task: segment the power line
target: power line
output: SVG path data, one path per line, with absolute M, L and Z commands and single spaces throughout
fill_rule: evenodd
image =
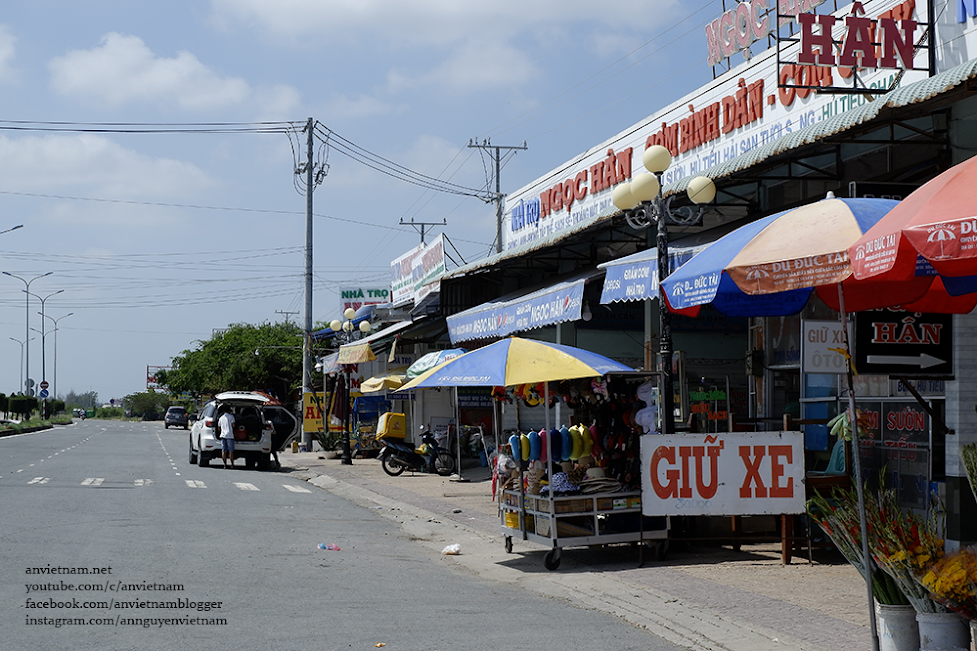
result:
M 55 121 L 0 120 L 0 130 L 19 131 L 90 133 L 116 133 L 139 134 L 174 133 L 287 133 L 300 123 L 289 121 L 241 123 L 226 122 L 222 123 L 95 123 Z
M 487 202 L 494 198 L 492 194 L 482 190 L 470 188 L 425 175 L 387 159 L 359 146 L 323 125 L 316 124 L 316 133 L 326 145 L 367 167 L 396 179 L 422 187 L 444 193 L 474 197 Z

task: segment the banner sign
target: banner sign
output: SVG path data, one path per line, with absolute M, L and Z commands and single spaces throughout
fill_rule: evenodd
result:
M 325 402 L 326 398 L 324 393 L 318 392 L 314 394 L 310 392 L 303 393 L 303 431 L 307 433 L 317 432 L 323 429 L 323 409 L 328 409 L 328 405 Z M 323 405 L 321 410 L 319 405 Z
M 414 287 L 413 272 L 415 259 L 425 247 L 423 243 L 391 262 L 391 304 L 395 307 L 405 304 L 413 300 Z
M 802 337 L 801 352 L 802 360 L 801 373 L 840 374 L 847 374 L 844 333 L 840 321 L 802 320 Z
M 384 305 L 390 302 L 391 293 L 390 288 L 384 287 L 347 287 L 340 289 L 341 302 L 340 313 L 343 313 L 346 309 L 351 308 L 357 310 L 364 305 Z
M 673 165 L 663 174 L 663 185 L 696 175 L 782 137 L 869 102 L 865 95 L 819 94 L 811 87 L 856 88 L 851 66 L 822 67 L 821 62 L 778 65 L 778 48 L 768 48 L 716 79 L 652 115 L 507 196 L 503 222 L 503 248 L 507 250 L 525 245 L 558 240 L 567 232 L 616 212 L 610 197 L 615 185 L 630 180 L 635 173 L 643 173 L 642 152 L 651 145 L 662 145 L 670 151 Z M 908 19 L 923 24 L 927 23 L 926 6 L 913 0 L 870 0 L 860 4 L 867 17 L 905 24 Z M 858 84 L 879 91 L 925 79 L 928 75 L 922 70 L 869 67 L 858 71 Z M 718 47 L 742 34 L 745 43 L 766 27 L 746 24 L 754 19 L 753 5 L 762 6 L 762 0 L 755 0 L 719 22 Z M 907 46 L 896 40 L 903 32 L 889 31 L 889 50 L 880 49 L 879 61 L 909 56 Z M 857 50 L 857 39 L 866 28 L 858 27 L 858 36 L 853 36 L 851 49 L 863 63 L 873 47 Z M 780 48 L 782 61 L 800 54 L 800 42 Z M 802 0 L 788 3 L 793 8 L 806 5 Z
M 805 511 L 804 460 L 803 436 L 801 432 L 774 432 L 655 435 L 641 436 L 642 492 L 642 511 L 645 516 L 660 516 L 799 514 Z
M 484 304 L 446 318 L 452 344 L 464 341 L 498 337 L 559 323 L 579 320 L 581 316 L 585 278 L 571 282 L 562 283 L 510 301 Z

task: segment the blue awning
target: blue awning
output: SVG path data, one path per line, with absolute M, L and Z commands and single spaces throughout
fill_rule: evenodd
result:
M 658 292 L 658 257 L 656 248 L 652 248 L 597 266 L 604 269 L 606 273 L 601 298 L 601 304 L 657 298 Z M 708 245 L 685 247 L 669 247 L 668 259 L 670 272 L 675 270 Z
M 607 304 L 622 301 L 633 301 L 658 298 L 658 279 L 657 248 L 653 247 L 618 259 L 599 264 L 597 268 L 605 270 L 605 278 L 600 303 Z M 669 275 L 698 253 L 723 236 L 736 228 L 741 222 L 732 221 L 708 230 L 674 240 L 668 247 L 668 259 Z
M 452 344 L 463 341 L 504 337 L 517 332 L 525 331 L 569 321 L 581 319 L 584 287 L 589 278 L 594 277 L 598 272 L 592 270 L 587 273 L 533 292 L 515 297 L 510 296 L 486 303 L 451 316 L 446 319 Z

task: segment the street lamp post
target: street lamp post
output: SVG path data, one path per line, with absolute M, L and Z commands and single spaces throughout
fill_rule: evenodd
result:
M 330 323 L 330 327 L 334 332 L 341 345 L 353 341 L 357 330 L 362 334 L 368 333 L 372 327 L 368 320 L 361 321 L 358 327 L 354 327 L 353 322 L 356 312 L 353 308 L 348 308 L 343 312 L 344 320 L 336 319 Z M 349 404 L 350 392 L 350 364 L 344 364 L 343 369 L 347 403 L 344 410 L 343 429 L 343 448 L 340 462 L 345 465 L 352 465 L 352 456 L 350 446 L 350 426 L 351 422 L 350 413 L 351 409 Z
M 43 297 L 25 290 L 24 291 L 39 300 L 41 304 L 41 311 L 38 313 L 41 315 L 42 319 L 41 323 L 42 327 L 40 332 L 42 336 L 42 372 L 41 376 L 42 382 L 46 380 L 46 328 L 44 319 L 45 317 L 45 301 L 55 295 L 62 293 L 65 290 L 61 289 L 54 292 L 42 298 Z
M 13 341 L 19 343 L 21 347 L 20 362 L 21 384 L 22 386 L 25 382 L 24 375 L 24 347 L 26 342 L 17 339 L 12 337 L 8 337 Z
M 662 145 L 655 145 L 645 150 L 642 159 L 644 166 L 651 174 L 636 174 L 630 183 L 619 184 L 611 194 L 614 205 L 623 211 L 628 222 L 633 228 L 645 228 L 657 222 L 656 246 L 657 250 L 659 317 L 659 394 L 661 434 L 674 434 L 674 399 L 672 369 L 672 341 L 670 325 L 670 317 L 661 282 L 668 276 L 668 234 L 666 221 L 671 215 L 668 203 L 662 198 L 662 176 L 671 164 L 671 153 Z M 688 194 L 693 203 L 704 204 L 712 201 L 716 193 L 715 184 L 706 177 L 697 177 L 689 183 Z
M 25 283 L 25 369 L 24 373 L 25 377 L 22 389 L 24 393 L 30 395 L 31 388 L 26 385 L 31 382 L 29 370 L 29 344 L 30 338 L 29 333 L 30 329 L 29 324 L 29 305 L 30 291 L 29 293 L 30 284 L 36 280 L 52 274 L 54 272 L 49 272 L 35 277 L 28 281 L 19 276 L 3 271 L 3 274 L 17 279 Z
M 53 372 L 53 380 L 52 393 L 56 400 L 58 396 L 57 390 L 57 340 L 58 324 L 61 319 L 66 318 L 73 315 L 73 311 L 58 318 L 45 315 L 42 317 L 52 320 L 54 323 L 54 327 L 52 331 L 54 334 L 54 349 Z

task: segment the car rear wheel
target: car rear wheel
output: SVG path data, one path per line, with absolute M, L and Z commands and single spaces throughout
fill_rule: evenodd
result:
M 197 455 L 193 447 L 191 438 L 189 445 L 189 462 L 191 465 L 197 463 Z
M 209 458 L 207 454 L 201 449 L 198 456 L 198 467 L 208 467 L 209 463 Z
M 270 454 L 261 454 L 257 459 L 257 469 L 261 471 L 268 471 L 270 464 Z

